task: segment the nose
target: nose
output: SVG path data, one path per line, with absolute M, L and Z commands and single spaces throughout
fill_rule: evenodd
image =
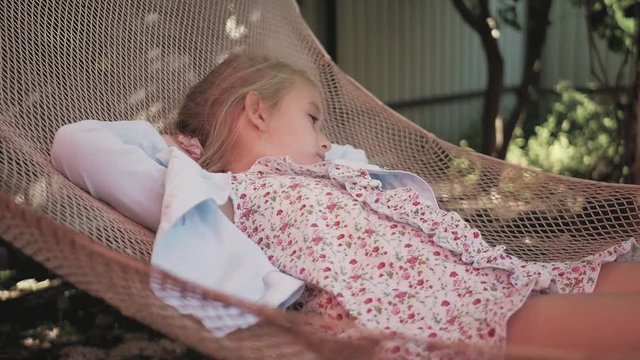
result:
M 319 143 L 323 153 L 324 153 L 328 152 L 331 148 L 331 143 L 323 132 L 320 135 Z

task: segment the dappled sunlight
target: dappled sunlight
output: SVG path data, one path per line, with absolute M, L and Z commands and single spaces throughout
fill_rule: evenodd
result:
M 0 290 L 0 301 L 4 301 L 12 299 L 18 298 L 26 294 L 43 290 L 51 288 L 56 287 L 62 284 L 62 280 L 58 278 L 54 279 L 47 279 L 42 281 L 38 281 L 32 278 L 28 279 L 25 279 L 18 282 L 14 286 L 7 290 Z
M 163 106 L 161 102 L 156 102 L 152 104 L 148 107 L 149 108 L 144 109 L 137 113 L 134 117 L 134 119 L 145 120 L 150 120 L 161 111 Z
M 39 208 L 43 206 L 46 202 L 48 197 L 48 192 L 47 179 L 44 177 L 40 177 L 31 185 L 29 189 L 29 193 L 30 205 L 35 208 Z
M 500 32 L 498 28 L 497 23 L 494 18 L 490 17 L 489 16 L 486 20 L 486 21 L 488 25 L 491 30 L 491 36 L 495 39 L 499 39 L 500 37 Z
M 27 332 L 29 335 L 22 340 L 22 344 L 29 349 L 48 349 L 52 347 L 52 343 L 58 339 L 62 332 L 60 327 L 53 325 L 44 325 L 37 328 Z
M 141 102 L 145 99 L 146 95 L 146 93 L 145 89 L 139 89 L 130 95 L 128 100 L 129 104 L 136 104 Z
M 236 16 L 232 15 L 226 20 L 225 30 L 227 34 L 230 38 L 234 40 L 238 40 L 247 34 L 247 28 L 242 24 L 238 22 Z
M 147 14 L 144 21 L 145 21 L 145 24 L 150 25 L 152 25 L 158 22 L 160 17 L 158 13 L 154 12 L 152 12 Z

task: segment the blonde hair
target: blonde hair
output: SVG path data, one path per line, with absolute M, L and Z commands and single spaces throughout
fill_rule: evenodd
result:
M 262 56 L 243 53 L 234 53 L 229 56 L 188 91 L 179 113 L 174 132 L 199 139 L 203 149 L 199 163 L 205 169 L 212 172 L 227 171 L 230 149 L 238 133 L 238 118 L 244 109 L 245 96 L 252 91 L 257 92 L 266 103 L 274 107 L 296 81 L 303 80 L 315 84 L 305 73 L 283 62 Z

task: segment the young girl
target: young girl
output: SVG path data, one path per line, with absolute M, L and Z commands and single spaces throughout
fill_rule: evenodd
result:
M 244 54 L 232 54 L 190 90 L 180 111 L 173 136 L 164 136 L 167 144 L 179 146 L 208 172 L 232 172 L 230 200 L 221 207 L 226 216 L 262 250 L 277 268 L 304 281 L 308 287 L 300 301 L 302 311 L 318 312 L 335 319 L 351 319 L 365 328 L 396 331 L 424 339 L 456 340 L 493 346 L 515 345 L 595 354 L 640 352 L 640 265 L 636 263 L 611 263 L 619 255 L 630 251 L 633 244 L 631 240 L 575 263 L 529 263 L 505 254 L 503 247 L 491 247 L 455 213 L 444 211 L 420 189 L 407 187 L 385 190 L 366 164 L 324 161 L 331 144 L 321 129 L 325 120 L 321 96 L 314 82 L 303 73 L 281 62 Z

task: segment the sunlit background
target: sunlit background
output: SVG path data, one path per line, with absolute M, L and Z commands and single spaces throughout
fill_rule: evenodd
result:
M 495 66 L 495 60 L 488 61 L 478 32 L 466 21 L 456 1 L 420 0 L 354 0 L 346 1 L 298 0 L 302 14 L 324 47 L 342 69 L 382 101 L 419 125 L 447 141 L 505 158 L 509 161 L 567 175 L 613 182 L 637 182 L 629 173 L 633 160 L 624 158 L 623 134 L 626 122 L 636 123 L 625 111 L 630 105 L 630 88 L 633 84 L 633 65 L 637 60 L 637 40 L 632 0 L 488 1 L 457 1 L 473 16 L 482 21 L 499 48 L 497 53 L 503 60 L 500 96 L 491 96 L 498 110 L 494 117 L 495 131 L 482 123 L 483 96 L 488 87 L 489 66 Z M 529 67 L 533 77 L 522 87 L 529 90 L 521 112 L 515 112 L 518 90 Z M 535 51 L 535 40 L 545 33 L 539 57 L 527 67 L 528 55 Z M 628 151 L 632 154 L 636 145 L 627 140 Z M 507 131 L 514 118 L 518 120 L 515 129 Z M 488 137 L 490 132 L 495 133 L 495 141 Z M 482 12 L 483 3 L 487 3 L 487 12 Z M 540 13 L 547 4 L 548 14 Z

